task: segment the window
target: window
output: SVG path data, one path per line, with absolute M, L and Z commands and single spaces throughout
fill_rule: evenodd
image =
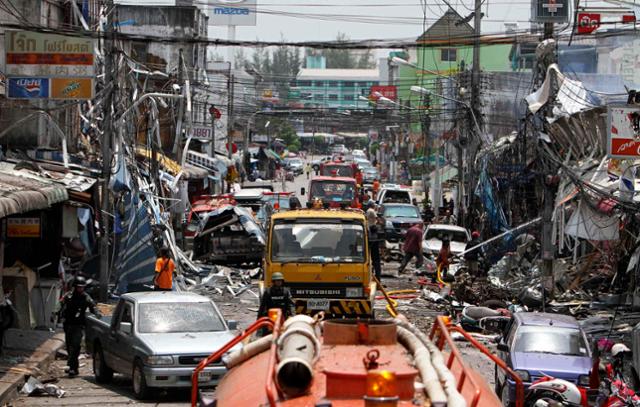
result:
M 365 87 L 369 87 L 370 85 L 370 83 L 365 81 L 360 81 L 362 82 L 358 82 L 358 86 Z
M 354 87 L 355 83 L 352 81 L 348 81 L 344 82 L 344 87 Z
M 329 87 L 333 87 L 334 88 L 339 86 L 337 81 L 329 81 L 328 84 Z
M 441 61 L 445 61 L 454 62 L 457 60 L 457 50 L 452 48 L 449 48 L 445 49 L 441 49 Z
M 317 100 L 322 100 L 324 99 L 324 95 L 322 94 L 316 94 L 315 96 L 314 94 L 314 99 Z
M 138 322 L 138 329 L 140 333 L 170 333 L 224 331 L 224 323 L 214 308 L 212 303 L 206 302 L 201 302 L 181 303 L 173 302 L 171 303 L 144 303 L 139 305 L 140 315 Z
M 352 101 L 354 100 L 354 96 L 352 95 L 344 95 L 343 98 L 343 100 L 348 101 Z
M 316 81 L 315 84 L 316 87 L 324 87 L 324 82 L 322 81 Z
M 328 97 L 328 99 L 334 101 L 338 100 L 338 95 L 336 94 L 329 94 Z
M 311 86 L 311 81 L 299 81 L 297 82 L 298 86 Z

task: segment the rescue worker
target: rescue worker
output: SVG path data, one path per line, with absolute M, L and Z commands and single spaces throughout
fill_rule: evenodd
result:
M 156 261 L 155 270 L 155 274 L 153 282 L 155 291 L 172 291 L 172 279 L 175 268 L 175 264 L 170 257 L 168 247 L 164 247 L 160 249 L 160 257 Z
M 65 336 L 65 340 L 68 357 L 67 365 L 69 378 L 77 376 L 79 367 L 78 358 L 80 354 L 82 340 L 86 323 L 85 314 L 87 309 L 101 319 L 101 315 L 97 309 L 93 300 L 85 291 L 86 281 L 84 277 L 78 275 L 73 282 L 73 290 L 65 295 L 62 299 L 59 314 L 59 319 L 62 319 Z
M 271 277 L 272 285 L 265 290 L 262 296 L 258 313 L 258 318 L 263 317 L 268 315 L 268 310 L 274 308 L 278 308 L 282 310 L 283 316 L 283 320 L 287 318 L 295 315 L 295 308 L 289 288 L 284 286 L 284 277 L 282 273 L 278 272 L 274 272 Z
M 412 258 L 416 256 L 416 268 L 420 268 L 423 264 L 422 245 L 423 223 L 418 223 L 407 230 L 404 239 L 404 243 L 402 249 L 404 253 L 404 256 L 399 269 L 399 274 L 403 273 L 404 270 Z
M 466 244 L 465 249 L 466 253 L 464 255 L 468 271 L 470 275 L 478 277 L 479 275 L 478 262 L 480 254 L 480 248 L 469 252 L 468 250 L 480 244 L 480 233 L 477 231 L 473 231 L 471 235 L 472 239 Z
M 449 266 L 451 263 L 452 254 L 450 248 L 450 241 L 448 237 L 442 238 L 442 245 L 438 255 L 436 259 L 436 264 L 440 271 L 441 278 L 445 277 L 448 271 Z
M 310 178 L 310 174 L 312 169 L 310 163 L 307 163 L 305 167 L 305 171 L 307 180 Z
M 611 348 L 611 354 L 612 358 L 611 362 L 606 365 L 606 370 L 607 378 L 611 380 L 615 380 L 619 377 L 623 377 L 623 370 L 625 362 L 625 358 L 627 354 L 631 354 L 631 350 L 623 343 L 615 343 Z
M 366 215 L 369 234 L 369 247 L 372 265 L 376 277 L 380 282 L 381 278 L 380 244 L 380 237 L 377 213 L 375 209 L 375 203 L 372 201 L 368 201 Z

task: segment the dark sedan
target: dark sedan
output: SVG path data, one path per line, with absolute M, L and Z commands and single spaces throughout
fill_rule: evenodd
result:
M 406 233 L 407 229 L 418 223 L 422 222 L 420 211 L 416 206 L 409 204 L 394 204 L 387 204 L 382 207 L 382 215 L 385 221 L 385 237 L 387 241 L 394 243 L 401 241 Z

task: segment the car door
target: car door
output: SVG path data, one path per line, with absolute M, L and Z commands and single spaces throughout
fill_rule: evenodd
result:
M 498 349 L 497 353 L 500 358 L 510 367 L 512 367 L 510 356 L 510 352 L 514 343 L 515 335 L 519 325 L 516 320 L 512 318 L 505 329 L 503 336 L 500 339 L 499 345 L 506 345 L 509 350 L 502 350 Z M 505 379 L 505 372 L 496 366 L 496 384 L 503 384 Z
M 134 306 L 132 302 L 128 301 L 124 301 L 122 305 L 122 311 L 119 316 L 119 318 L 113 326 L 110 333 L 111 351 L 114 363 L 110 366 L 115 370 L 121 373 L 130 374 L 133 366 L 133 354 L 132 349 L 134 318 Z M 130 323 L 132 327 L 131 333 L 124 332 L 122 329 L 122 323 Z

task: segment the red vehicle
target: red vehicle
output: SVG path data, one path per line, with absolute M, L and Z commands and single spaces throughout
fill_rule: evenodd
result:
M 198 229 L 201 217 L 203 215 L 213 210 L 220 205 L 229 204 L 236 205 L 232 195 L 227 194 L 225 195 L 218 195 L 214 196 L 210 195 L 202 195 L 194 198 L 191 209 L 187 217 L 183 233 L 184 233 L 186 244 L 186 250 L 191 250 L 193 247 L 193 239 Z
M 320 176 L 333 176 L 353 178 L 357 178 L 357 174 L 360 173 L 359 169 L 355 163 L 350 163 L 340 160 L 335 160 L 326 162 L 320 165 Z
M 321 176 L 311 179 L 309 186 L 309 202 L 313 202 L 316 198 L 321 200 L 324 205 L 328 203 L 329 207 L 336 207 L 347 206 L 353 208 L 362 208 L 358 198 L 358 186 L 355 178 L 332 176 Z

